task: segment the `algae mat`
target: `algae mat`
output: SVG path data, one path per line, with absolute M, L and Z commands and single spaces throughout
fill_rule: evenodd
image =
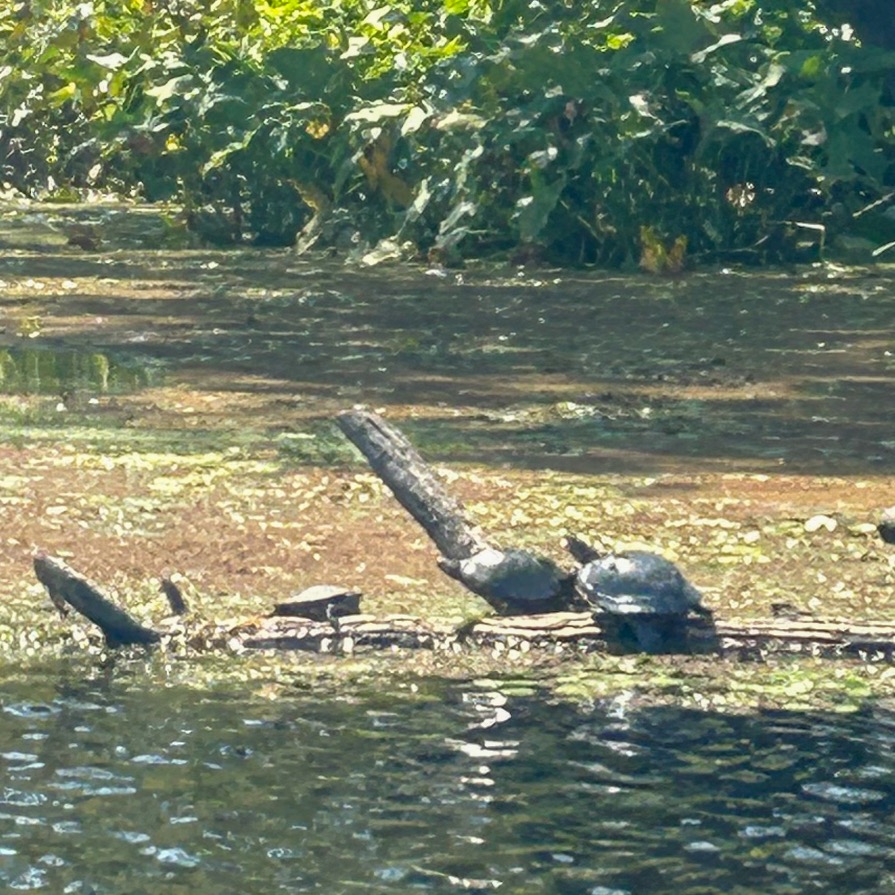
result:
M 114 241 L 122 216 L 92 251 L 51 241 L 9 240 L 0 260 L 0 543 L 0 642 L 14 661 L 72 648 L 72 630 L 51 615 L 30 570 L 30 552 L 35 545 L 70 559 L 79 570 L 112 587 L 124 604 L 147 620 L 165 614 L 158 576 L 179 573 L 199 613 L 216 618 L 251 616 L 308 584 L 333 581 L 363 588 L 366 610 L 465 620 L 487 608 L 437 571 L 433 548 L 333 427 L 334 414 L 359 402 L 386 413 L 442 471 L 471 516 L 501 543 L 535 547 L 560 559 L 559 537 L 573 530 L 610 549 L 648 545 L 679 563 L 720 616 L 766 617 L 776 602 L 824 615 L 892 619 L 893 552 L 875 538 L 873 523 L 892 499 L 894 440 L 891 434 L 893 275 L 889 269 L 855 270 L 821 266 L 786 272 L 719 270 L 674 279 L 535 269 L 348 268 L 336 259 L 301 259 L 286 251 L 137 248 Z

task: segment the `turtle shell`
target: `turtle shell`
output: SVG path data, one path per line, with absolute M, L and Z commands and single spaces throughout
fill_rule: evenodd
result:
M 342 586 L 322 584 L 312 586 L 294 594 L 286 601 L 275 605 L 273 614 L 280 616 L 295 616 L 317 621 L 325 621 L 337 617 L 357 614 L 359 610 L 361 593 Z
M 877 529 L 883 541 L 890 544 L 895 543 L 895 506 L 885 509 L 879 522 Z
M 581 568 L 577 576 L 578 589 L 585 598 L 606 612 L 622 615 L 653 616 L 684 616 L 691 610 L 701 613 L 708 612 L 701 606 L 699 593 L 684 577 L 674 564 L 659 555 L 645 551 L 631 551 L 623 553 L 607 555 L 591 561 Z
M 487 548 L 462 561 L 441 559 L 438 564 L 447 574 L 458 580 L 470 590 L 486 599 L 502 611 L 513 613 L 536 612 L 564 608 L 570 595 L 570 576 L 550 560 L 523 549 L 513 548 L 505 550 Z

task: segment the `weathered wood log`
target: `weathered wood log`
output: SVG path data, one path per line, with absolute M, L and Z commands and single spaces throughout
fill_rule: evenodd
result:
M 173 615 L 179 616 L 187 614 L 187 605 L 180 588 L 172 579 L 169 575 L 161 578 L 160 587 L 168 602 Z
M 337 423 L 347 437 L 363 454 L 374 471 L 389 488 L 401 504 L 423 528 L 438 548 L 441 554 L 451 560 L 463 560 L 490 546 L 481 533 L 464 519 L 461 505 L 450 496 L 432 469 L 421 457 L 403 433 L 372 411 L 352 410 L 338 414 Z
M 239 651 L 252 649 L 301 650 L 316 652 L 349 654 L 363 647 L 379 650 L 393 648 L 416 649 L 448 648 L 460 638 L 453 626 L 433 623 L 408 615 L 392 615 L 379 618 L 367 614 L 339 618 L 337 627 L 330 623 L 280 616 L 270 616 L 256 621 L 245 627 L 238 627 L 228 632 L 225 644 L 229 649 Z
M 329 653 L 350 653 L 363 649 L 429 649 L 439 651 L 458 651 L 468 646 L 473 648 L 488 647 L 502 649 L 523 644 L 521 651 L 526 652 L 534 647 L 554 647 L 564 643 L 577 643 L 588 650 L 606 645 L 590 612 L 556 612 L 539 615 L 488 618 L 469 626 L 457 627 L 448 623 L 432 622 L 408 615 L 391 615 L 380 617 L 364 615 L 342 617 L 337 630 L 328 624 L 275 616 L 257 620 L 246 626 L 229 630 L 223 645 L 236 650 L 264 649 L 285 650 L 297 649 Z
M 361 450 L 373 469 L 390 489 L 401 504 L 425 530 L 442 553 L 437 563 L 444 572 L 487 601 L 501 614 L 539 613 L 570 608 L 575 601 L 572 575 L 547 558 L 523 549 L 500 550 L 491 546 L 480 532 L 465 520 L 460 504 L 450 496 L 429 465 L 423 460 L 403 433 L 376 414 L 368 411 L 355 410 L 341 413 L 337 419 L 344 433 Z
M 586 612 L 557 612 L 540 615 L 487 618 L 461 629 L 404 615 L 377 618 L 366 615 L 344 617 L 337 632 L 328 624 L 277 617 L 268 618 L 229 632 L 225 645 L 236 650 L 265 649 L 287 650 L 298 649 L 330 653 L 352 653 L 362 649 L 423 649 L 459 651 L 468 648 L 485 648 L 500 653 L 512 650 L 524 653 L 534 650 L 589 652 L 614 650 L 618 645 L 607 639 L 604 624 L 613 620 Z M 690 652 L 702 655 L 711 654 L 730 659 L 760 660 L 776 654 L 829 658 L 853 658 L 890 662 L 895 660 L 895 622 L 860 624 L 839 620 L 805 619 L 793 620 L 712 622 L 703 618 L 693 618 L 688 633 Z
M 714 630 L 722 653 L 726 655 L 732 653 L 742 658 L 779 654 L 809 655 L 826 658 L 864 658 L 889 662 L 895 661 L 895 621 L 857 622 L 840 619 L 803 618 L 780 618 L 767 621 L 759 620 L 737 620 L 715 621 Z M 700 621 L 694 624 L 691 636 L 699 638 Z
M 330 622 L 278 616 L 271 616 L 221 628 L 197 621 L 196 635 L 182 638 L 199 649 L 225 648 L 236 651 L 253 649 L 302 650 L 348 654 L 359 649 L 408 649 L 459 650 L 467 648 L 487 648 L 498 653 L 515 650 L 522 653 L 535 649 L 587 652 L 618 649 L 616 643 L 607 641 L 607 630 L 615 619 L 604 614 L 585 612 L 556 612 L 537 615 L 486 618 L 464 628 L 405 615 L 384 616 L 357 615 L 338 618 L 338 628 Z M 800 655 L 827 658 L 856 658 L 875 661 L 895 662 L 895 621 L 860 622 L 802 617 L 766 620 L 713 620 L 691 617 L 687 623 L 688 652 L 700 654 L 712 653 L 728 658 L 761 659 L 771 655 Z M 164 633 L 144 626 L 113 603 L 95 583 L 76 572 L 61 560 L 40 552 L 34 555 L 34 570 L 56 606 L 70 606 L 99 627 L 109 645 L 152 644 L 161 640 Z
M 111 601 L 98 586 L 85 577 L 76 572 L 60 559 L 52 557 L 43 552 L 37 552 L 33 558 L 33 566 L 38 579 L 44 586 L 54 604 L 58 607 L 68 604 L 100 628 L 110 646 L 133 644 L 148 644 L 157 642 L 161 639 L 158 632 L 142 625 Z

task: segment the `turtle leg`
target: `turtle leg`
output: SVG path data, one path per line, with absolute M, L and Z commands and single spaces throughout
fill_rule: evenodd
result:
M 668 642 L 665 620 L 659 615 L 639 618 L 633 618 L 629 620 L 630 627 L 640 651 L 650 654 L 657 654 L 667 651 Z
M 688 652 L 688 638 L 686 616 L 664 615 L 633 617 L 626 620 L 631 634 L 641 652 L 651 654 Z
M 326 604 L 325 609 L 325 614 L 326 620 L 330 623 L 334 630 L 334 633 L 338 635 L 340 632 L 340 622 L 338 614 L 334 610 L 332 603 L 331 602 Z

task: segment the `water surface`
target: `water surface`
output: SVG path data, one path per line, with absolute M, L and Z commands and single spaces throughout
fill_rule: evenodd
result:
M 0 394 L 46 394 L 64 396 L 76 390 L 89 390 L 95 394 L 115 394 L 126 393 L 151 384 L 156 374 L 150 363 L 138 364 L 132 358 L 125 363 L 118 362 L 115 358 L 101 352 L 74 351 L 44 347 L 16 347 L 0 350 Z
M 421 692 L 298 695 L 277 702 L 178 688 L 156 688 L 113 674 L 84 682 L 52 670 L 45 675 L 0 683 L 0 764 L 0 881 L 5 890 L 144 895 L 151 893 L 448 892 L 621 893 L 882 893 L 895 891 L 893 746 L 895 717 L 881 708 L 846 717 L 777 714 L 731 717 L 671 709 L 628 710 L 622 698 L 585 710 L 530 697 L 507 697 L 498 686 L 421 685 Z

